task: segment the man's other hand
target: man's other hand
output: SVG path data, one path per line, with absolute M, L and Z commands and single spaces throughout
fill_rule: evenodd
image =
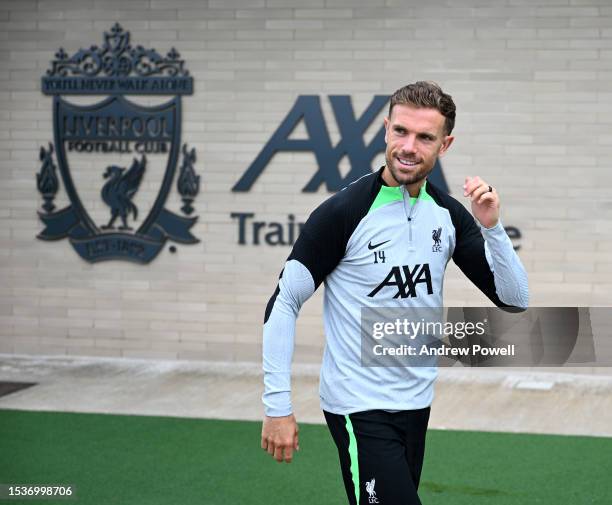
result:
M 281 417 L 273 417 L 265 416 L 262 427 L 261 442 L 262 449 L 267 451 L 279 463 L 284 461 L 290 463 L 293 458 L 293 450 L 299 450 L 298 437 L 298 426 L 293 413 L 292 415 Z
M 498 192 L 480 177 L 466 177 L 465 182 L 463 187 L 464 191 L 464 196 L 469 197 L 471 201 L 471 207 L 473 216 L 478 220 L 483 227 L 488 228 L 494 227 L 498 223 L 499 217 L 500 202 Z

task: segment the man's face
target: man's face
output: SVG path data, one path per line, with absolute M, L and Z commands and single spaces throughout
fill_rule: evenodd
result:
M 448 148 L 455 138 L 445 135 L 444 125 L 445 119 L 440 112 L 432 108 L 418 108 L 408 105 L 398 104 L 393 107 L 390 117 L 384 120 L 386 132 L 385 136 L 386 148 L 386 176 L 385 181 L 389 184 L 395 181 L 396 185 L 404 185 L 411 186 L 419 183 L 433 170 L 437 157 L 442 155 Z

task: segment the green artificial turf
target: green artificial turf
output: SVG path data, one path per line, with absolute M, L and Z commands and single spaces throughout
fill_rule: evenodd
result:
M 76 500 L 46 500 L 39 503 L 120 505 L 257 504 L 319 505 L 347 503 L 337 461 L 337 453 L 325 426 L 300 424 L 300 451 L 292 464 L 278 464 L 260 449 L 260 423 L 158 417 L 82 414 L 0 410 L 0 484 L 74 484 L 77 489 Z M 429 430 L 420 492 L 424 505 L 498 504 L 503 505 L 545 504 L 560 505 L 612 504 L 612 438 L 531 435 Z

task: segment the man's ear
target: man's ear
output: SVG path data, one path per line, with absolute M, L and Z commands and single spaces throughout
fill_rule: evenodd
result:
M 389 119 L 388 117 L 384 117 L 385 136 L 384 139 L 386 144 L 387 142 L 388 144 L 388 133 L 389 123 Z
M 454 140 L 454 136 L 453 136 L 447 135 L 449 136 L 446 136 L 440 148 L 439 152 L 439 156 L 442 156 L 450 147 Z

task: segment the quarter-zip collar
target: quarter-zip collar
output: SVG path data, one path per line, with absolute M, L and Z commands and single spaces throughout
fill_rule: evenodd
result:
M 415 220 L 416 220 L 419 203 L 422 199 L 425 193 L 426 179 L 421 186 L 417 197 L 410 197 L 409 192 L 405 185 L 401 185 L 403 207 L 407 222 L 408 228 L 408 251 L 417 251 L 413 239 L 413 225 Z

